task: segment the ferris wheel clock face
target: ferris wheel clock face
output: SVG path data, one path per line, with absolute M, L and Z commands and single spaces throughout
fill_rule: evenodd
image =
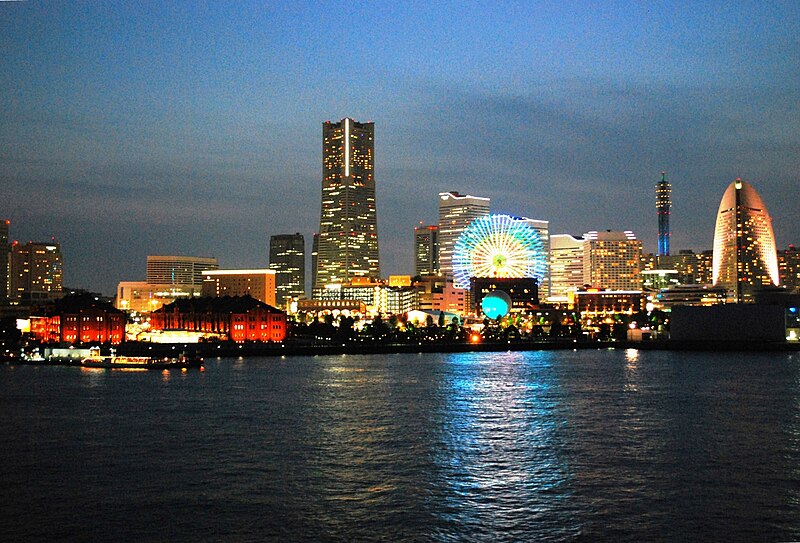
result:
M 455 242 L 453 254 L 453 270 L 456 288 L 468 288 L 471 277 L 493 277 L 536 278 L 540 285 L 546 271 L 546 257 L 542 241 L 537 231 L 523 219 L 513 217 L 506 215 L 488 215 L 474 220 Z

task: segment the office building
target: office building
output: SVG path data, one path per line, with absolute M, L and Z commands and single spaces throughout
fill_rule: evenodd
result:
M 776 247 L 771 218 L 761 198 L 754 188 L 749 184 L 738 179 L 728 186 L 722 198 L 718 211 L 715 230 L 713 256 L 713 284 L 728 289 L 731 301 L 738 302 L 752 301 L 753 292 L 769 285 L 778 285 L 780 281 Z
M 305 244 L 304 237 L 301 233 L 274 235 L 270 237 L 269 268 L 275 272 L 275 301 L 280 308 L 284 308 L 294 299 L 305 298 Z
M 146 280 L 148 284 L 171 285 L 178 285 L 196 288 L 199 293 L 204 278 L 202 273 L 207 270 L 214 270 L 218 268 L 217 258 L 211 257 L 181 256 L 155 256 L 147 255 L 147 263 Z
M 656 184 L 656 205 L 658 220 L 658 243 L 657 256 L 668 256 L 670 253 L 670 238 L 671 234 L 670 229 L 671 191 L 671 185 L 665 180 L 666 172 L 662 172 L 661 181 Z
M 343 283 L 358 277 L 380 278 L 374 170 L 374 122 L 360 123 L 346 117 L 337 123 L 323 122 L 323 172 L 320 223 L 317 244 L 317 263 L 314 287 L 319 288 L 331 283 Z
M 276 306 L 276 271 L 269 269 L 255 269 L 221 270 L 217 269 L 203 272 L 202 296 L 206 297 L 243 296 L 249 296 L 259 301 L 274 307 Z
M 462 195 L 455 191 L 439 193 L 439 223 L 438 227 L 439 245 L 439 272 L 446 275 L 453 275 L 453 252 L 455 243 L 458 238 L 474 219 L 488 215 L 490 211 L 490 199 L 486 198 L 467 195 Z
M 438 226 L 434 225 L 421 225 L 414 228 L 415 276 L 435 275 L 439 273 L 439 249 Z
M 23 303 L 59 298 L 63 288 L 63 257 L 58 243 L 34 243 L 20 244 L 16 242 L 11 247 L 10 272 L 10 298 Z
M 570 291 L 575 292 L 584 285 L 583 274 L 584 239 L 567 234 L 555 234 L 550 237 L 550 261 L 551 297 L 565 298 Z
M 631 231 L 615 231 L 607 230 L 602 232 L 592 231 L 584 234 L 583 283 L 592 287 L 616 291 L 637 291 L 641 289 L 640 264 L 642 249 L 642 244 Z

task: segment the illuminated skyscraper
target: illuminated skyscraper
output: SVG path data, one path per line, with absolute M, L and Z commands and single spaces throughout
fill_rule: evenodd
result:
M 380 278 L 379 254 L 377 228 L 374 170 L 374 122 L 360 123 L 346 117 L 337 123 L 323 122 L 323 173 L 320 221 L 315 288 L 331 283 L 347 282 L 356 277 Z
M 642 242 L 636 239 L 635 235 L 629 231 L 620 232 L 607 230 L 602 232 L 592 231 L 584 234 L 583 283 L 591 286 L 611 290 L 621 290 L 628 291 L 641 289 L 640 265 L 642 246 Z
M 752 186 L 738 179 L 729 185 L 724 194 L 718 210 L 714 239 L 713 258 L 713 284 L 728 289 L 733 300 L 737 302 L 751 301 L 753 291 L 760 287 L 779 284 L 780 279 L 775 240 L 772 227 L 772 221 L 761 198 Z
M 280 308 L 285 308 L 287 300 L 305 297 L 305 251 L 304 236 L 299 233 L 270 236 L 269 268 L 275 271 L 276 302 Z
M 660 182 L 656 186 L 656 206 L 658 218 L 658 245 L 657 256 L 669 256 L 670 252 L 670 220 L 671 198 L 671 185 L 665 179 L 666 172 L 662 172 L 662 177 Z
M 439 249 L 438 226 L 434 225 L 425 226 L 421 225 L 415 228 L 414 233 L 415 275 L 422 276 L 439 274 Z
M 458 238 L 474 219 L 488 215 L 490 211 L 490 199 L 486 198 L 467 195 L 462 195 L 455 191 L 439 193 L 439 269 L 441 274 L 448 275 L 453 275 L 453 267 L 452 262 L 454 245 Z

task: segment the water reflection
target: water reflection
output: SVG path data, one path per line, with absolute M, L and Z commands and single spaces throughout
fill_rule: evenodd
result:
M 445 502 L 444 517 L 451 525 L 448 529 L 477 536 L 503 528 L 511 539 L 522 537 L 537 524 L 551 533 L 568 534 L 571 528 L 564 508 L 565 500 L 552 500 L 554 494 L 561 493 L 567 498 L 568 469 L 555 442 L 555 435 L 561 423 L 556 389 L 559 385 L 554 380 L 551 353 L 507 353 L 490 355 L 483 354 L 455 355 L 446 360 L 451 369 L 442 416 L 441 450 L 434 457 L 442 472 L 442 497 Z M 490 509 L 493 513 L 490 519 L 486 514 Z

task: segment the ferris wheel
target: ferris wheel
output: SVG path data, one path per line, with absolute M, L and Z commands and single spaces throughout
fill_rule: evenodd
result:
M 458 288 L 468 288 L 472 277 L 527 278 L 535 278 L 540 285 L 546 272 L 546 256 L 543 243 L 537 231 L 524 219 L 503 215 L 488 215 L 473 220 L 456 241 L 453 250 L 453 263 L 454 285 Z

